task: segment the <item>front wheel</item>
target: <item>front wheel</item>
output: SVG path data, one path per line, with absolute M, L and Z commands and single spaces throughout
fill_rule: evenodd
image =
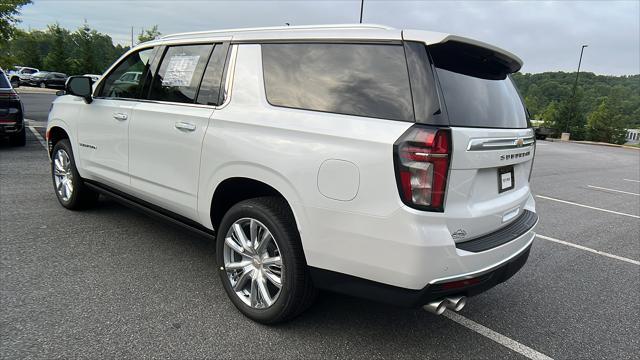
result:
M 288 320 L 296 316 L 310 306 L 316 296 L 316 291 L 312 284 L 293 215 L 285 200 L 275 197 L 266 197 L 242 201 L 234 206 L 225 214 L 217 235 L 216 254 L 220 276 L 225 290 L 233 303 L 244 315 L 260 323 L 271 324 Z
M 46 84 L 43 82 L 42 81 L 39 85 L 40 88 L 46 88 Z
M 91 206 L 97 202 L 99 194 L 86 187 L 77 170 L 73 156 L 71 145 L 68 139 L 63 139 L 56 143 L 52 152 L 51 170 L 54 189 L 59 202 L 63 206 L 68 209 L 75 210 Z

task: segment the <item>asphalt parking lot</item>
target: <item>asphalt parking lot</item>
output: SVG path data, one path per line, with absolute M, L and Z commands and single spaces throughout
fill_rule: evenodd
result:
M 53 193 L 45 149 L 31 131 L 25 148 L 13 148 L 0 142 L 0 354 L 2 358 L 214 358 L 447 358 L 626 359 L 637 358 L 640 338 L 640 150 L 539 141 L 532 182 L 540 218 L 537 238 L 526 266 L 509 281 L 471 300 L 459 316 L 436 316 L 421 310 L 397 308 L 324 292 L 310 310 L 292 322 L 274 327 L 261 326 L 244 318 L 228 300 L 215 272 L 215 257 L 209 241 L 103 198 L 97 208 L 77 213 L 62 209 Z M 52 94 L 22 94 L 33 131 L 42 132 Z

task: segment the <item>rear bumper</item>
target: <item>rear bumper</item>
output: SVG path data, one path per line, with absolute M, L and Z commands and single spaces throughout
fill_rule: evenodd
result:
M 525 246 L 518 252 L 511 257 L 493 266 L 470 273 L 435 280 L 431 282 L 421 290 L 415 290 L 393 286 L 344 274 L 317 268 L 310 268 L 311 275 L 315 286 L 322 289 L 404 307 L 419 307 L 432 301 L 441 299 L 448 296 L 461 295 L 469 297 L 474 296 L 486 291 L 510 278 L 522 268 L 527 261 L 535 234 L 533 234 Z
M 8 122 L 4 123 L 0 122 L 0 135 L 4 136 L 5 135 L 12 135 L 18 133 L 23 130 L 24 126 L 24 125 L 23 121 L 18 121 L 16 122 Z

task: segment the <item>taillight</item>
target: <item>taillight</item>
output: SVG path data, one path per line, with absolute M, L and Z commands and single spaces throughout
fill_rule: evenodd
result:
M 394 159 L 396 170 L 396 177 L 401 199 L 407 205 L 415 209 L 434 211 L 443 211 L 451 149 L 450 133 L 448 129 L 426 127 L 414 125 L 398 139 L 394 145 Z
M 0 92 L 0 99 L 9 100 L 18 100 L 19 98 L 18 94 L 14 91 L 13 90 L 9 92 Z

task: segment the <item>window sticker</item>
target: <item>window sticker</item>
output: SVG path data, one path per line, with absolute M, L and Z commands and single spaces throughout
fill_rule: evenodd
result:
M 162 81 L 162 86 L 187 87 L 191 85 L 192 78 L 199 60 L 200 56 L 182 55 L 171 56 Z

